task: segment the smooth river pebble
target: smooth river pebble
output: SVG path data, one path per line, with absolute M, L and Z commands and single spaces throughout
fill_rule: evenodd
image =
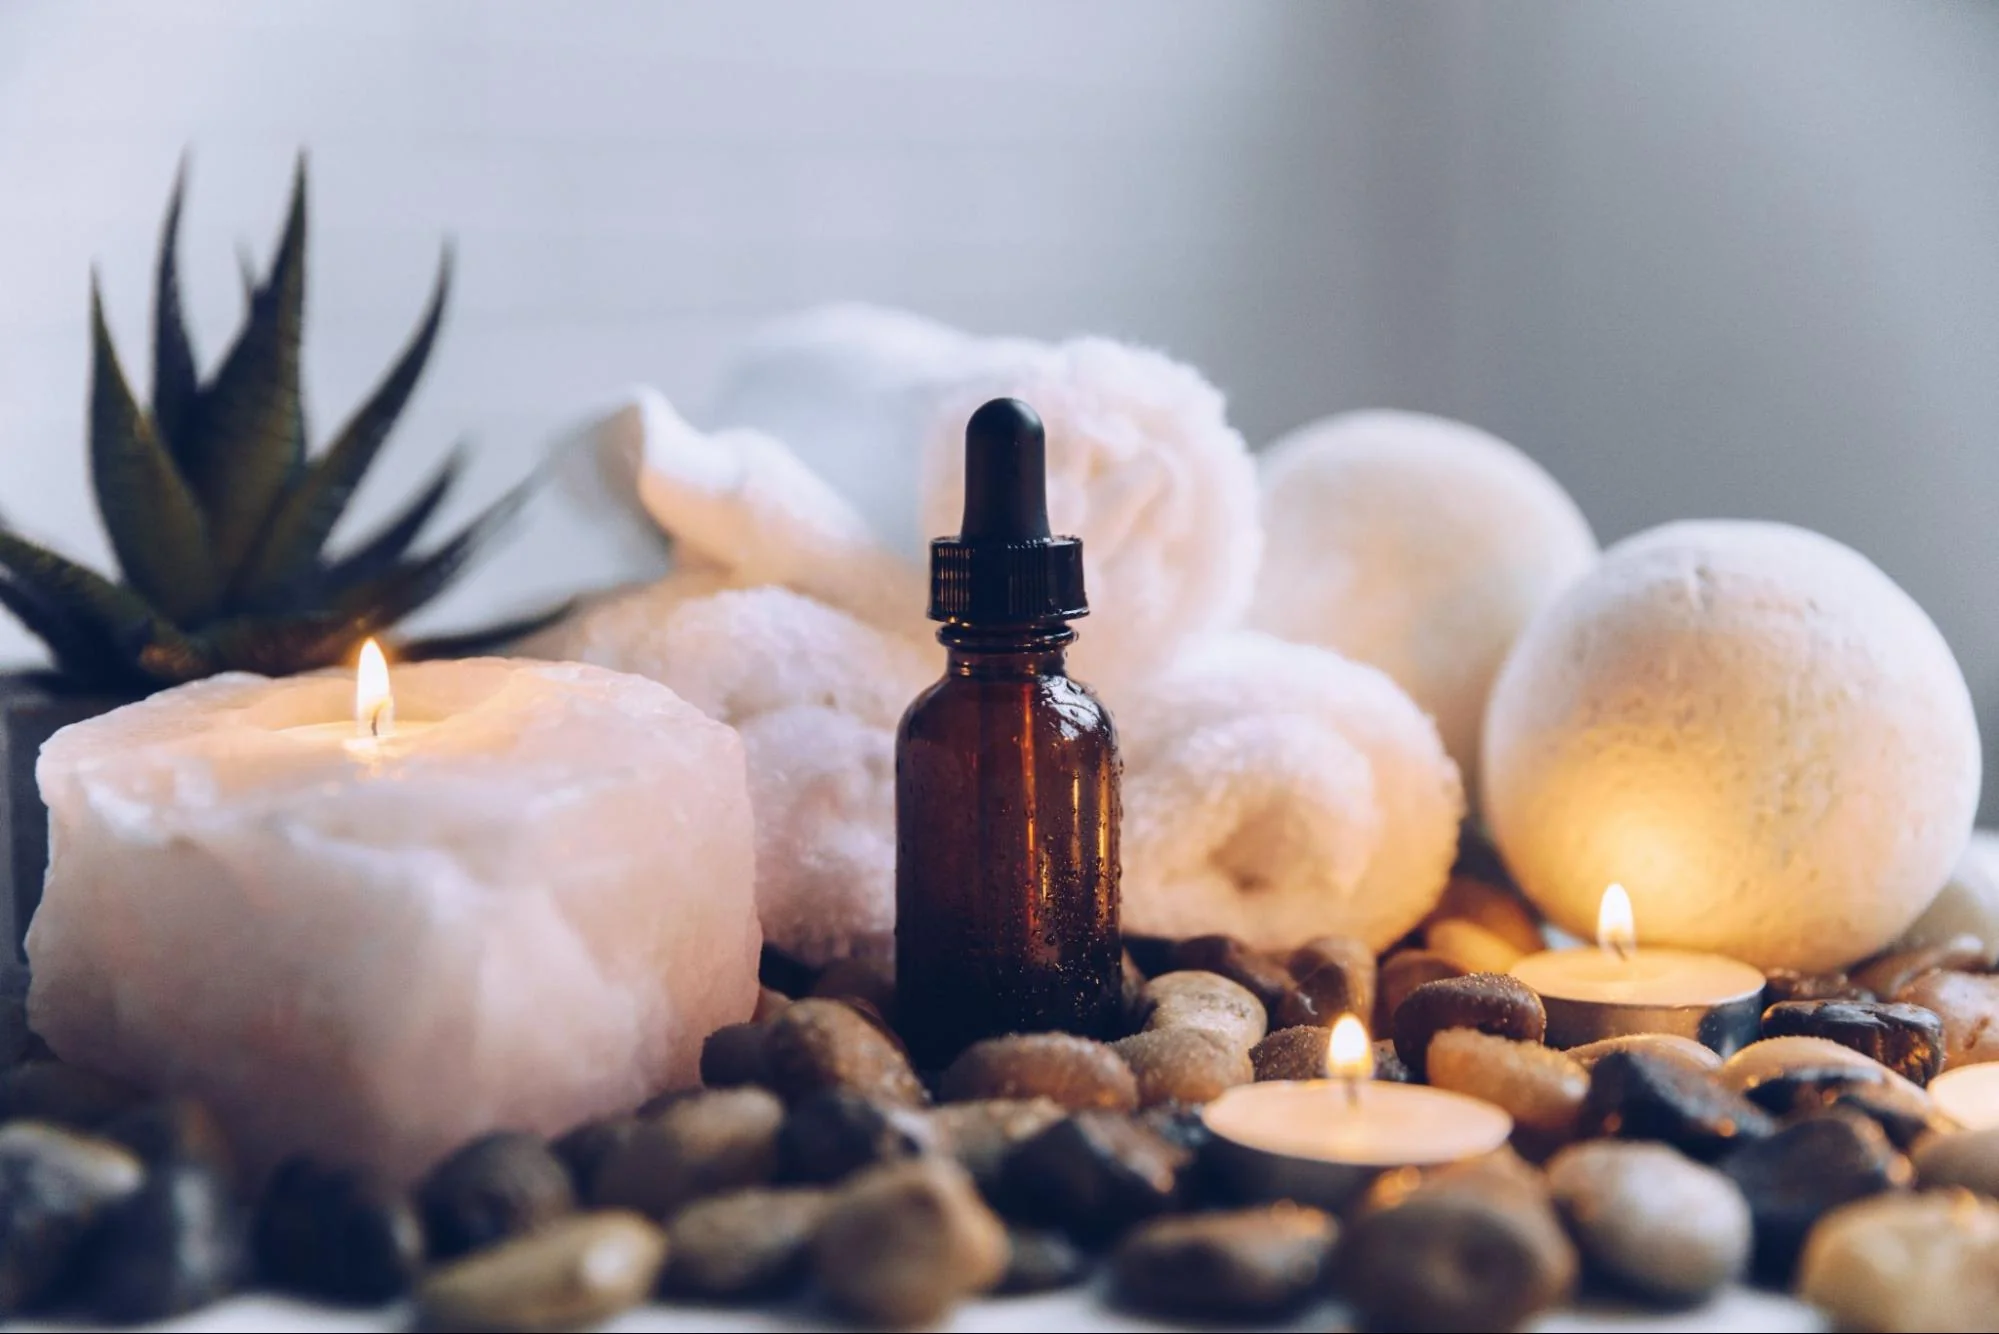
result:
M 1999 1327 L 1999 1205 L 1958 1190 L 1882 1196 L 1845 1206 L 1826 1217 L 1812 1233 L 1798 1268 L 1799 1297 L 1827 1312 L 1835 1328 L 1917 1334 L 1927 1331 L 1988 1331 Z
M 1279 1315 L 1297 1307 L 1317 1293 L 1325 1281 L 1337 1233 L 1333 1218 L 1318 1210 L 1286 1202 L 1254 1208 L 1168 1217 L 1142 1224 L 1123 1237 L 1112 1260 L 1118 1293 L 1125 1302 L 1163 1315 L 1241 1318 Z
M 776 1139 L 778 1175 L 789 1182 L 831 1183 L 869 1166 L 917 1156 L 932 1144 L 936 1136 L 925 1113 L 902 1105 L 878 1102 L 848 1088 L 825 1089 L 797 1103 L 784 1116 Z
M 1009 1252 L 1005 1228 L 980 1197 L 967 1173 L 949 1161 L 932 1158 L 874 1168 L 857 1176 L 839 1193 L 813 1237 L 812 1270 L 820 1285 L 837 1306 L 860 1320 L 885 1325 L 913 1325 L 934 1322 L 958 1300 L 993 1287 L 1004 1274 Z
M 144 1165 L 123 1146 L 39 1121 L 15 1121 L 0 1128 L 0 1316 L 10 1316 L 49 1297 L 68 1275 L 80 1243 L 107 1211 L 136 1192 L 144 1180 Z
M 1395 1012 L 1392 1029 L 1397 1054 L 1420 1079 L 1425 1073 L 1425 1062 L 1431 1039 L 1438 1033 L 1451 1028 L 1468 1028 L 1497 1036 L 1532 1042 L 1542 1041 L 1547 1017 L 1538 994 L 1513 977 L 1495 974 L 1474 974 L 1430 982 L 1415 989 Z
M 1250 1052 L 1209 1029 L 1172 1027 L 1144 1031 L 1111 1044 L 1131 1069 L 1136 1079 L 1140 1106 L 1147 1107 L 1172 1102 L 1194 1104 L 1209 1102 L 1231 1086 L 1251 1082 L 1255 1076 Z
M 256 1215 L 252 1246 L 261 1278 L 276 1287 L 335 1302 L 370 1305 L 389 1301 L 409 1290 L 425 1260 L 425 1238 L 409 1194 L 382 1177 L 364 1169 L 330 1165 L 302 1156 L 282 1162 L 267 1181 Z
M 1268 1017 L 1262 1003 L 1248 989 L 1215 973 L 1189 970 L 1163 974 L 1148 981 L 1140 1000 L 1140 1022 L 1147 1031 L 1179 1027 L 1204 1029 L 1246 1053 L 1268 1030 Z
M 1343 1014 L 1350 1013 L 1367 1023 L 1372 1017 L 1377 983 L 1377 959 L 1365 943 L 1351 938 L 1331 936 L 1314 939 L 1294 951 L 1287 962 L 1290 973 L 1296 980 L 1272 1011 L 1272 1023 L 1279 1027 L 1314 1024 L 1330 1028 Z
M 1977 1130 L 1955 1131 L 1928 1136 L 1916 1145 L 1911 1157 L 1919 1183 L 1926 1188 L 1960 1187 L 1990 1197 L 1999 1198 L 1999 1125 Z
M 475 1139 L 442 1160 L 416 1188 L 416 1203 L 423 1220 L 432 1258 L 443 1259 L 465 1254 L 534 1228 L 572 1211 L 576 1206 L 573 1182 L 567 1168 L 538 1137 L 517 1132 L 499 1132 Z
M 769 1182 L 777 1171 L 779 1131 L 786 1118 L 785 1108 L 771 1092 L 757 1087 L 703 1091 L 671 1102 L 640 1121 L 631 1134 L 601 1162 L 593 1180 L 591 1204 L 598 1209 L 627 1210 L 665 1221 L 681 1208 L 704 1196 Z
M 1797 1000 L 1771 1005 L 1761 1018 L 1764 1037 L 1807 1036 L 1823 1038 L 1859 1052 L 1917 1084 L 1925 1084 L 1941 1069 L 1945 1047 L 1943 1023 L 1935 1012 L 1920 1006 L 1897 1002 L 1868 1002 L 1837 1000 Z
M 1618 1051 L 1599 1059 L 1591 1071 L 1591 1083 L 1579 1120 L 1580 1135 L 1663 1141 L 1698 1161 L 1713 1161 L 1743 1143 L 1775 1133 L 1776 1123 L 1769 1114 L 1709 1076 L 1674 1060 L 1638 1051 Z
M 700 1297 L 732 1299 L 781 1293 L 797 1285 L 806 1275 L 810 1242 L 831 1206 L 833 1195 L 825 1190 L 806 1188 L 772 1189 L 753 1188 L 702 1199 L 681 1210 L 668 1225 L 669 1250 L 665 1286 L 668 1292 Z
M 625 1211 L 574 1214 L 432 1272 L 417 1289 L 419 1326 L 436 1331 L 556 1331 L 595 1325 L 645 1299 L 654 1289 L 667 1253 L 666 1235 L 652 1222 Z
M 1807 1235 L 1820 1217 L 1843 1204 L 1911 1184 L 1914 1171 L 1872 1120 L 1845 1113 L 1829 1113 L 1802 1119 L 1755 1143 L 1747 1144 L 1726 1157 L 1718 1166 L 1734 1181 L 1748 1203 L 1754 1224 L 1756 1269 L 1762 1276 L 1781 1282 L 1789 1279 Z
M 1928 973 L 1896 993 L 1896 1000 L 1909 1002 L 1935 1012 L 1942 1022 L 1948 1065 L 1952 1067 L 1999 1060 L 1999 974 L 1975 974 L 1950 970 Z
M 1436 1033 L 1425 1057 L 1430 1085 L 1478 1098 L 1500 1107 L 1515 1119 L 1514 1145 L 1530 1158 L 1542 1158 L 1572 1138 L 1591 1082 L 1589 1072 L 1565 1054 L 1534 1042 L 1516 1041 L 1465 1028 L 1453 1028 Z
M 763 1049 L 769 1087 L 790 1102 L 827 1088 L 845 1087 L 885 1101 L 921 1106 L 929 1099 L 904 1053 L 894 1041 L 853 1006 L 838 1000 L 815 998 L 795 1002 L 768 1022 Z
M 152 1171 L 141 1189 L 111 1207 L 84 1247 L 88 1258 L 79 1286 L 95 1315 L 118 1324 L 160 1320 L 205 1306 L 229 1292 L 243 1278 L 247 1265 L 243 1220 L 231 1194 L 230 1183 L 205 1166 L 172 1163 Z
M 1179 941 L 1173 948 L 1171 962 L 1174 969 L 1205 971 L 1219 975 L 1245 988 L 1268 1010 L 1273 1009 L 1293 984 L 1292 974 L 1285 966 L 1232 937 L 1224 935 L 1204 935 Z
M 999 1196 L 1011 1218 L 1043 1226 L 1058 1227 L 1085 1242 L 1107 1241 L 1138 1221 L 1172 1210 L 1180 1201 L 1180 1174 L 1193 1162 L 1193 1153 L 1131 1117 L 1109 1112 L 1076 1112 L 1016 1146 L 1003 1162 Z
M 1566 1054 L 1587 1070 L 1605 1056 L 1618 1051 L 1635 1051 L 1677 1062 L 1698 1074 L 1716 1071 L 1724 1064 L 1721 1056 L 1712 1049 L 1692 1039 L 1673 1034 L 1631 1034 L 1611 1037 L 1567 1049 Z
M 1127 1063 L 1109 1045 L 1066 1033 L 1015 1034 L 981 1041 L 966 1049 L 944 1072 L 939 1088 L 944 1102 L 1046 1097 L 1067 1108 L 1129 1110 L 1138 1106 L 1139 1092 L 1136 1079 Z
M 1694 1162 L 1663 1144 L 1600 1140 L 1569 1146 L 1548 1163 L 1549 1190 L 1591 1269 L 1618 1286 L 1644 1298 L 1670 1304 L 1697 1304 L 1747 1270 L 1752 1238 L 1751 1213 L 1740 1191 L 1726 1175 Z

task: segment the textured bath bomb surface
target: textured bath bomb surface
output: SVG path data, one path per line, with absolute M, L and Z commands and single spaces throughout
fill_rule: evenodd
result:
M 1524 631 L 1495 684 L 1484 733 L 1483 786 L 1487 824 L 1524 890 L 1564 929 L 1588 937 L 1607 883 L 1621 882 L 1632 895 L 1640 943 L 1713 949 L 1761 966 L 1816 971 L 1842 966 L 1887 944 L 1916 919 L 1944 883 L 1967 843 L 1980 788 L 1980 749 L 1967 684 L 1938 630 L 1915 602 L 1865 558 L 1825 536 L 1777 523 L 1715 521 L 1668 524 L 1620 543 Z
M 408 751 L 367 767 L 277 732 L 352 709 L 353 679 L 222 676 L 175 689 L 60 732 L 43 748 L 37 777 L 52 814 L 52 861 L 43 902 L 29 933 L 31 1024 L 62 1057 L 147 1086 L 207 1100 L 255 1167 L 300 1150 L 410 1178 L 454 1146 L 495 1128 L 553 1134 L 697 1080 L 701 1042 L 714 1028 L 749 1017 L 759 989 L 751 814 L 740 738 L 660 685 L 587 666 L 480 661 L 400 666 L 393 676 L 400 719 L 445 719 Z
M 1592 530 L 1570 497 L 1542 468 L 1513 446 L 1466 423 L 1419 413 L 1378 410 L 1344 414 L 1309 424 L 1282 438 L 1261 455 L 1261 507 L 1266 545 L 1250 624 L 1282 638 L 1326 647 L 1384 670 L 1432 715 L 1449 753 L 1472 783 L 1486 699 L 1505 654 L 1532 615 L 1588 569 L 1597 554 Z

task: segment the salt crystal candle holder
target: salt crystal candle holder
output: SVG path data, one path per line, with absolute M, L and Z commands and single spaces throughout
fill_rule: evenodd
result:
M 1694 1039 L 1725 1057 L 1759 1038 L 1765 978 L 1759 969 L 1724 956 L 1685 950 L 1637 948 L 1631 901 L 1622 886 L 1613 884 L 1606 891 L 1599 911 L 1597 947 L 1545 951 L 1526 956 L 1513 966 L 1510 973 L 1540 995 L 1547 1015 L 1546 1044 L 1563 1050 L 1603 1039 L 1638 1034 L 1669 1034 Z
M 703 1036 L 752 1012 L 760 938 L 754 904 L 751 820 L 740 739 L 655 682 L 582 665 L 489 659 L 409 665 L 373 698 L 350 677 L 216 676 L 62 730 L 44 747 L 37 776 L 51 812 L 52 855 L 43 902 L 28 934 L 31 1024 L 62 1057 L 158 1090 L 196 1095 L 213 1106 L 255 1170 L 297 1150 L 410 1177 L 465 1140 L 497 1127 L 552 1134 L 696 1079 Z
M 1495 1151 L 1507 1143 L 1514 1123 L 1505 1111 L 1480 1099 L 1428 1086 L 1373 1081 L 1372 1046 L 1359 1019 L 1342 1015 L 1329 1037 L 1326 1080 L 1268 1081 L 1229 1088 L 1204 1108 L 1203 1120 L 1214 1137 L 1214 1162 L 1227 1187 L 1246 1202 L 1290 1199 L 1342 1213 L 1386 1170 L 1443 1166 Z

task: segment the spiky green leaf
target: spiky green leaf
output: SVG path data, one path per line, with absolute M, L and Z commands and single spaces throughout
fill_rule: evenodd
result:
M 90 689 L 115 689 L 130 682 L 133 666 L 111 651 L 104 639 L 9 576 L 0 576 L 0 606 L 13 614 L 27 630 L 46 646 L 56 669 L 79 685 Z
M 92 378 L 90 446 L 93 483 L 99 510 L 127 582 L 169 618 L 182 625 L 198 624 L 212 613 L 220 593 L 204 518 L 190 488 L 133 396 L 117 358 L 103 314 L 101 295 L 92 281 Z
M 405 507 L 349 552 L 324 568 L 322 586 L 338 591 L 380 576 L 404 557 L 455 484 L 466 462 L 466 452 L 462 445 L 452 451 L 430 481 Z
M 246 319 L 213 381 L 200 393 L 186 452 L 190 479 L 208 517 L 217 566 L 227 586 L 232 584 L 267 522 L 274 504 L 302 465 L 303 440 L 299 425 L 299 350 L 303 311 L 306 204 L 304 162 L 300 159 L 283 235 L 268 277 L 255 293 Z
M 450 284 L 451 260 L 448 249 L 442 259 L 431 298 L 419 326 L 389 372 L 337 435 L 332 445 L 289 488 L 258 540 L 235 585 L 235 597 L 249 605 L 293 585 L 313 568 L 325 543 L 406 404 L 428 360 L 440 326 Z
M 196 358 L 184 317 L 178 275 L 178 235 L 187 168 L 184 158 L 175 180 L 159 244 L 154 317 L 152 416 L 165 447 L 184 468 L 188 457 L 182 452 L 192 426 L 192 416 L 199 394 Z
M 338 664 L 372 629 L 365 617 L 351 612 L 321 610 L 274 617 L 241 617 L 219 622 L 206 634 L 222 669 L 249 671 L 267 675 L 284 675 Z
M 533 476 L 498 499 L 446 541 L 426 555 L 403 561 L 382 575 L 353 586 L 338 597 L 340 606 L 368 616 L 374 625 L 386 628 L 438 596 L 454 581 L 474 555 L 512 520 L 528 497 L 535 480 Z
M 554 625 L 569 615 L 578 604 L 572 599 L 534 613 L 460 633 L 426 637 L 399 645 L 397 655 L 401 660 L 412 661 L 483 656 L 504 651 L 533 635 Z
M 161 617 L 136 593 L 6 530 L 0 530 L 0 568 L 25 595 L 60 614 L 79 633 L 101 642 L 107 662 L 135 663 L 138 671 L 157 683 L 170 684 L 200 676 L 211 670 L 205 648 Z

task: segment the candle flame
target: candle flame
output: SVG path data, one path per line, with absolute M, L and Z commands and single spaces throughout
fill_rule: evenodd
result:
M 362 648 L 357 669 L 355 715 L 357 735 L 364 738 L 377 738 L 391 735 L 394 730 L 394 705 L 387 662 L 384 653 L 375 639 L 369 638 Z
M 1605 891 L 1601 901 L 1597 924 L 1597 943 L 1602 950 L 1614 952 L 1620 957 L 1626 957 L 1636 948 L 1635 919 L 1633 907 L 1629 894 L 1621 884 L 1612 883 Z
M 1327 1070 L 1330 1077 L 1352 1080 L 1363 1080 L 1372 1078 L 1374 1066 L 1373 1052 L 1370 1037 L 1363 1023 L 1353 1014 L 1343 1014 L 1332 1027 L 1328 1043 Z

